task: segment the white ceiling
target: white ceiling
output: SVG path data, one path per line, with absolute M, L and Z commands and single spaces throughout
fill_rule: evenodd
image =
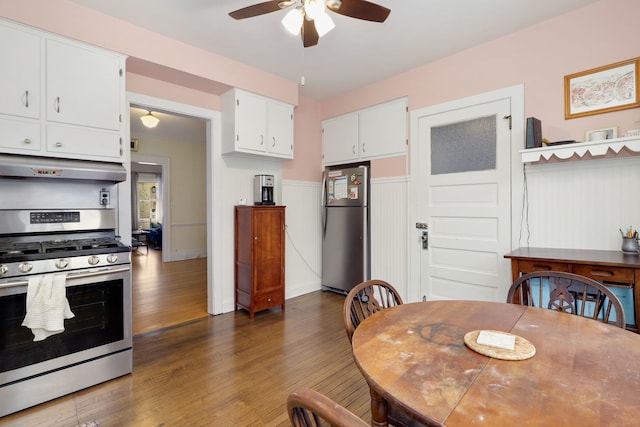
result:
M 158 124 L 155 128 L 147 128 L 143 126 L 140 117 L 148 113 L 148 109 L 135 106 L 130 107 L 130 130 L 131 138 L 138 139 L 140 144 L 146 144 L 150 141 L 160 139 L 179 143 L 184 142 L 206 144 L 206 120 L 193 117 L 184 116 L 159 110 L 153 110 L 152 114 L 160 120 Z
M 300 88 L 300 94 L 319 100 L 325 99 L 435 60 L 597 1 L 593 0 L 377 0 L 373 1 L 392 10 L 388 18 L 382 25 L 330 13 L 337 27 L 320 40 L 317 46 L 303 49 L 300 38 L 286 32 L 280 22 L 286 11 L 279 11 L 256 17 L 237 21 L 228 16 L 229 12 L 262 1 L 251 0 L 71 0 L 74 2 L 178 40 L 222 55 L 298 82 L 303 75 L 306 85 Z

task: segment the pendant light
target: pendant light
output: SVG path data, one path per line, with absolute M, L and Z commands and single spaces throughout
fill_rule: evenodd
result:
M 145 127 L 150 128 L 155 128 L 159 122 L 158 118 L 152 115 L 150 111 L 148 111 L 148 113 L 140 118 L 140 119 Z

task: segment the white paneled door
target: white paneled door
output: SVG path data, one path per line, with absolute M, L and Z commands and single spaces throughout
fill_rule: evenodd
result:
M 505 301 L 505 289 L 510 277 L 509 266 L 502 257 L 511 249 L 511 229 L 511 100 L 507 97 L 479 103 L 454 105 L 439 111 L 428 108 L 423 115 L 417 113 L 417 158 L 414 174 L 417 180 L 414 188 L 417 205 L 416 212 L 415 248 L 420 254 L 413 259 L 419 260 L 420 296 L 428 300 L 443 299 L 467 299 Z M 421 224 L 429 229 L 418 228 Z

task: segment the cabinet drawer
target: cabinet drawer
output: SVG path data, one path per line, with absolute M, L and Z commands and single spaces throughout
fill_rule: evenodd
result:
M 67 127 L 47 125 L 47 151 L 53 153 L 64 155 L 70 155 L 70 157 L 82 158 L 96 160 L 105 160 L 110 161 L 119 160 L 122 155 L 122 149 L 120 141 L 120 136 L 118 133 L 79 127 Z
M 542 261 L 528 260 L 522 261 L 518 261 L 519 271 L 523 274 L 529 273 L 537 271 L 551 271 L 570 272 L 570 265 L 565 263 Z
M 599 281 L 605 281 L 625 283 L 634 283 L 634 268 L 614 267 L 591 265 L 573 265 L 573 266 L 572 272 Z
M 254 296 L 254 310 L 258 311 L 283 304 L 283 291 L 276 291 L 267 293 Z
M 0 146 L 5 149 L 5 152 L 24 152 L 27 154 L 33 154 L 41 149 L 40 124 L 35 122 L 30 122 L 15 120 L 0 119 L 0 135 L 2 135 L 0 142 Z

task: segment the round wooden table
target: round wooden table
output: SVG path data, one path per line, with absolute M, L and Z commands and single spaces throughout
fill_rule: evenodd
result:
M 461 427 L 483 425 L 495 427 L 520 425 L 535 426 L 621 426 L 640 425 L 640 336 L 620 328 L 570 314 L 510 304 L 474 301 L 434 301 L 400 305 L 375 314 L 358 326 L 352 340 L 354 360 L 371 388 L 373 425 L 386 426 L 387 403 L 401 407 L 413 418 L 426 425 Z M 536 354 L 528 360 L 509 361 L 496 359 L 479 354 L 464 345 L 464 334 L 474 330 L 494 330 L 508 332 L 526 339 L 536 347 Z

